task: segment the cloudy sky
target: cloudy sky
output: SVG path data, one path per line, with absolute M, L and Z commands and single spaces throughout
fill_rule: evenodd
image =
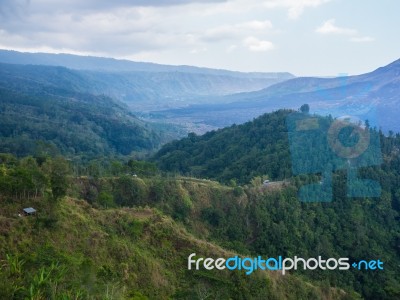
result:
M 111 57 L 178 65 L 183 64 L 244 71 L 288 71 L 298 75 L 312 75 L 329 76 L 341 74 L 358 74 L 372 70 L 400 58 L 399 17 L 400 1 L 389 0 L 192 0 L 49 0 L 0 0 L 0 48 L 32 52 L 70 53 Z

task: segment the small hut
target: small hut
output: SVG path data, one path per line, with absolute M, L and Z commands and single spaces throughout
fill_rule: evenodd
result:
M 36 213 L 36 209 L 35 209 L 31 207 L 27 207 L 29 208 L 24 208 L 23 210 L 23 214 L 26 216 L 35 215 Z

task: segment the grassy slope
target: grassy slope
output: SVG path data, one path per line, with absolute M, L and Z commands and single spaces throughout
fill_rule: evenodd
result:
M 333 299 L 350 297 L 342 291 L 325 287 L 321 289 L 290 275 L 282 276 L 276 272 L 265 273 L 257 272 L 248 277 L 244 273 L 223 271 L 187 271 L 187 257 L 192 251 L 204 257 L 227 257 L 235 254 L 206 241 L 197 239 L 168 217 L 151 208 L 126 208 L 102 210 L 95 209 L 86 202 L 67 197 L 56 206 L 51 207 L 43 200 L 30 203 L 41 211 L 38 217 L 18 217 L 15 212 L 22 206 L 28 203 L 4 203 L 0 216 L 0 256 L 2 260 L 0 278 L 0 298 L 5 299 L 14 294 L 17 298 L 42 299 L 56 295 L 59 298 L 108 299 L 203 299 L 247 299 Z M 201 193 L 201 185 L 206 185 L 205 194 L 210 187 L 202 181 L 197 186 L 197 190 Z M 59 262 L 59 267 L 52 266 L 53 262 Z M 216 188 L 214 184 L 210 183 L 212 189 Z M 12 255 L 6 260 L 6 254 Z

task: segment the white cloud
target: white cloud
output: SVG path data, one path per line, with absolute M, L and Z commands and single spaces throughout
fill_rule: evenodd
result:
M 35 0 L 34 4 L 43 8 L 46 7 L 53 9 L 58 8 L 64 11 L 86 10 L 89 11 L 106 11 L 110 9 L 117 8 L 146 7 L 159 7 L 174 6 L 185 5 L 193 3 L 213 4 L 226 2 L 228 0 L 112 0 L 114 1 L 106 0 L 71 0 L 67 1 L 59 0 Z M 31 0 L 1 0 L 6 2 L 11 3 L 14 7 L 18 5 L 20 7 L 24 5 L 26 6 L 30 4 Z M 19 2 L 18 4 L 14 4 L 15 2 Z
M 181 13 L 185 8 L 174 8 L 132 7 L 130 8 L 118 8 L 103 12 L 83 12 L 77 15 L 66 12 L 57 12 L 50 14 L 40 12 L 28 14 L 23 22 L 16 20 L 11 20 L 0 25 L 3 32 L 0 36 L 0 44 L 4 47 L 18 49 L 43 49 L 48 48 L 56 50 L 61 49 L 73 49 L 82 53 L 90 53 L 117 57 L 121 57 L 149 51 L 161 51 L 174 45 L 175 49 L 184 49 L 188 52 L 195 47 L 195 38 L 190 38 L 187 33 L 179 30 L 178 21 L 175 17 L 165 17 L 164 12 L 171 10 Z M 159 23 L 162 18 L 163 23 Z
M 274 45 L 272 42 L 265 40 L 261 40 L 257 38 L 251 36 L 244 39 L 243 44 L 251 51 L 258 52 L 262 52 L 272 50 L 276 47 Z
M 256 70 L 267 69 L 274 65 L 276 69 L 287 69 L 291 71 L 304 72 L 299 66 L 304 64 L 306 68 L 313 68 L 303 62 L 303 56 L 318 60 L 318 56 L 313 55 L 312 43 L 325 43 L 327 37 L 336 36 L 348 42 L 349 49 L 356 48 L 363 43 L 372 42 L 381 34 L 377 29 L 373 36 L 368 32 L 362 32 L 362 26 L 370 19 L 370 15 L 358 15 L 351 18 L 346 14 L 342 15 L 340 1 L 318 0 L 173 0 L 118 0 L 114 1 L 100 0 L 0 0 L 0 28 L 0 48 L 14 49 L 24 51 L 63 52 L 151 61 L 160 63 L 189 64 L 248 70 Z M 319 18 L 288 23 L 288 19 L 296 19 L 306 17 L 306 13 L 327 8 L 337 20 L 321 19 L 314 24 L 317 33 L 305 36 L 298 33 L 308 30 L 310 22 L 315 22 Z M 292 64 L 289 58 L 290 54 L 289 47 L 297 47 L 296 54 L 302 58 Z M 270 51 L 266 60 L 260 63 L 257 52 Z M 379 38 L 379 42 L 385 42 L 385 38 Z M 307 43 L 303 42 L 307 37 Z
M 198 35 L 202 35 L 201 39 L 207 42 L 215 42 L 219 41 L 232 39 L 236 38 L 240 34 L 237 29 L 231 26 L 226 25 L 222 25 L 217 27 L 206 30 L 203 35 L 201 33 Z
M 264 30 L 271 29 L 273 26 L 271 22 L 272 21 L 266 20 L 262 21 L 254 20 L 255 21 L 251 21 L 237 24 L 237 25 L 234 26 L 239 29 L 254 30 Z
M 372 37 L 368 36 L 364 36 L 362 37 L 354 37 L 350 39 L 350 41 L 355 42 L 361 43 L 366 42 L 372 42 L 376 40 Z
M 349 41 L 358 43 L 371 42 L 375 41 L 376 40 L 372 37 L 368 36 L 360 36 L 358 32 L 358 30 L 350 28 L 338 27 L 335 23 L 335 19 L 330 19 L 325 22 L 319 27 L 315 30 L 315 32 L 320 34 L 327 35 L 339 35 L 350 36 Z
M 272 23 L 268 20 L 260 21 L 255 20 L 251 21 L 230 25 L 223 25 L 213 28 L 206 30 L 204 34 L 202 34 L 202 39 L 208 42 L 213 42 L 225 40 L 235 39 L 239 39 L 244 36 L 254 33 L 254 31 L 259 31 L 257 32 L 265 33 L 273 27 Z
M 264 2 L 264 6 L 268 8 L 285 8 L 288 10 L 287 14 L 290 19 L 296 19 L 300 17 L 303 13 L 306 8 L 310 7 L 314 8 L 331 1 L 332 0 L 267 0 Z
M 304 12 L 308 8 L 315 8 L 332 1 L 333 0 L 230 0 L 225 2 L 215 3 L 211 6 L 205 7 L 203 11 L 205 15 L 218 15 L 230 13 L 239 15 L 251 11 L 255 12 L 259 12 L 265 10 L 278 9 L 282 9 L 287 10 L 287 14 L 288 18 L 293 19 L 298 19 Z
M 340 27 L 336 26 L 335 23 L 336 22 L 335 19 L 330 19 L 322 24 L 322 25 L 315 30 L 317 33 L 324 34 L 328 34 L 347 35 L 353 35 L 357 34 L 357 30 L 348 28 Z

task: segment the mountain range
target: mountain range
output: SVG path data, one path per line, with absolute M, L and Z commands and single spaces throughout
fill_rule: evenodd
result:
M 330 78 L 299 77 L 282 82 L 258 91 L 224 96 L 221 100 L 215 99 L 216 104 L 212 105 L 203 104 L 195 105 L 180 109 L 173 109 L 166 111 L 153 113 L 159 117 L 172 118 L 192 118 L 204 123 L 219 127 L 229 126 L 233 123 L 242 123 L 258 116 L 262 113 L 284 108 L 298 109 L 304 103 L 310 104 L 311 112 L 338 117 L 345 116 L 352 116 L 363 121 L 368 119 L 372 125 L 379 127 L 386 131 L 400 131 L 400 124 L 396 121 L 400 111 L 400 59 L 388 65 L 369 73 L 353 76 L 342 76 Z
M 14 51 L 0 50 L 0 63 L 9 77 L 24 78 L 32 83 L 39 80 L 85 93 L 96 95 L 105 95 L 122 102 L 138 116 L 147 121 L 183 126 L 183 131 L 201 133 L 214 129 L 246 122 L 264 113 L 283 108 L 297 109 L 304 103 L 309 104 L 312 112 L 324 115 L 331 115 L 335 117 L 350 116 L 363 122 L 367 119 L 371 125 L 380 128 L 384 131 L 400 131 L 400 126 L 395 120 L 400 111 L 399 104 L 400 60 L 365 74 L 327 78 L 305 77 L 295 77 L 288 72 L 272 73 L 245 73 L 188 66 L 172 66 L 115 59 L 65 54 L 23 53 Z M 45 65 L 49 69 L 58 71 L 42 72 Z M 2 76 L 6 76 L 4 71 L 0 71 Z
M 97 94 L 105 94 L 126 103 L 136 112 L 180 107 L 195 103 L 211 103 L 210 96 L 222 95 L 259 90 L 287 79 L 294 78 L 292 74 L 286 72 L 278 73 L 247 73 L 188 66 L 172 66 L 107 58 L 61 54 L 31 53 L 23 53 L 14 51 L 0 50 L 0 63 L 27 65 L 31 65 L 31 69 L 24 76 L 36 76 L 38 72 L 32 71 L 38 66 L 64 67 L 70 69 L 70 72 L 80 77 L 86 92 Z

